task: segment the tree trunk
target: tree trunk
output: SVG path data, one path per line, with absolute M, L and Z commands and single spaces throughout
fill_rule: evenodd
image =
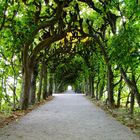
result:
M 47 68 L 45 64 L 44 66 L 43 74 L 44 76 L 44 80 L 43 93 L 43 99 L 46 100 L 44 99 L 48 98 L 47 87 Z
M 52 96 L 53 90 L 53 75 L 54 74 L 50 73 L 49 82 L 49 96 Z
M 34 103 L 35 105 L 36 97 L 36 84 L 38 73 L 38 65 L 34 65 L 36 66 L 34 67 L 32 76 L 31 87 L 29 100 L 29 104 L 33 105 Z
M 14 79 L 13 92 L 13 109 L 17 108 L 16 107 L 16 78 L 14 74 Z
M 41 70 L 40 71 L 40 75 L 39 86 L 39 90 L 37 96 L 38 101 L 40 102 L 41 98 L 42 89 L 43 75 L 43 68 L 44 70 L 43 66 L 44 68 L 44 63 L 42 62 Z
M 3 89 L 3 85 L 4 81 L 3 83 L 4 79 L 3 74 L 5 73 L 2 73 L 1 80 L 0 95 L 0 110 L 1 112 L 2 101 Z
M 127 97 L 126 106 L 126 108 L 128 108 L 128 104 L 131 102 L 129 100 L 131 92 L 130 92 Z
M 54 80 L 55 87 L 54 87 L 54 93 L 56 93 L 57 92 L 57 79 L 56 78 Z M 56 76 L 55 76 L 56 77 Z
M 140 106 L 140 94 L 137 87 L 135 79 L 135 75 L 132 73 L 132 81 L 128 78 L 123 68 L 120 68 L 120 71 L 125 82 L 134 94 L 136 97 L 138 105 Z
M 135 100 L 135 96 L 133 92 L 131 92 L 131 96 L 130 107 L 130 114 L 133 114 L 134 112 L 134 106 Z
M 135 92 L 131 92 L 131 96 L 130 107 L 130 114 L 133 115 L 134 111 L 135 97 L 136 93 Z M 132 71 L 132 82 L 135 86 L 136 84 L 136 82 L 134 73 Z
M 108 68 L 107 66 L 108 70 L 108 102 L 110 107 L 114 107 L 114 92 L 113 94 L 114 90 L 114 76 L 110 65 L 108 63 Z
M 94 77 L 92 77 L 91 84 L 91 98 L 95 98 L 94 87 Z
M 11 87 L 11 88 L 13 92 L 13 111 L 16 107 L 16 99 L 17 99 L 16 95 L 16 91 L 17 79 L 15 68 L 12 60 L 11 61 L 11 65 L 14 77 L 13 87 Z M 9 86 L 10 86 L 10 85 L 9 84 Z
M 99 99 L 101 99 L 102 98 L 105 85 L 104 78 L 103 80 L 100 88 L 99 95 Z
M 26 109 L 28 108 L 29 98 L 29 94 L 30 90 L 31 82 L 32 69 L 29 64 L 28 53 L 28 48 L 27 50 L 26 46 L 24 46 L 23 51 L 23 81 L 22 85 L 21 100 L 21 109 L 25 110 Z
M 91 98 L 93 95 L 92 96 L 93 92 L 93 78 L 91 74 L 89 76 L 89 94 Z
M 96 100 L 100 99 L 99 98 L 99 86 L 100 80 L 99 77 L 96 85 Z
M 122 86 L 122 79 L 121 79 L 118 91 L 117 104 L 118 109 L 120 106 L 121 96 L 121 92 L 123 87 Z
M 29 69 L 29 68 L 25 70 L 24 69 L 23 80 L 23 85 L 22 94 L 23 92 L 21 107 L 22 110 L 26 110 L 28 107 L 29 100 L 29 96 L 31 81 L 31 73 L 32 73 Z
M 134 94 L 133 92 L 134 96 L 136 96 L 137 102 L 140 107 L 140 95 L 137 85 L 135 77 L 135 75 L 132 71 L 132 82 L 135 88 L 134 89 Z M 134 98 L 134 103 L 135 101 L 135 97 Z
M 108 102 L 110 107 L 114 107 L 114 77 L 113 72 L 111 68 L 111 65 L 109 63 L 109 59 L 108 55 L 106 51 L 106 46 L 105 48 L 106 45 L 102 42 L 100 40 L 99 36 L 95 34 L 93 35 L 95 36 L 93 36 L 96 41 L 99 45 L 100 48 L 106 64 L 107 66 L 107 71 L 108 69 L 107 75 L 107 79 L 108 83 L 107 87 L 108 91 L 108 97 L 107 102 Z
M 87 77 L 86 81 L 85 85 L 86 83 L 86 85 L 85 89 L 87 97 L 89 94 L 89 79 Z
M 84 76 L 83 85 L 83 93 L 86 94 L 86 78 Z

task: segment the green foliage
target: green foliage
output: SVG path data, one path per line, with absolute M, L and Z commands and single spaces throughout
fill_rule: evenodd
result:
M 1 112 L 3 112 L 5 116 L 10 116 L 12 112 L 12 107 L 8 104 L 10 103 L 4 103 L 1 108 Z
M 136 27 L 135 28 L 133 24 L 132 26 L 128 26 L 128 27 L 126 30 L 122 30 L 119 34 L 113 37 L 112 36 L 110 47 L 111 45 L 111 49 L 110 53 L 111 52 L 110 56 L 112 60 L 112 62 L 114 62 L 118 64 L 119 65 L 123 65 L 133 67 L 137 67 L 139 64 L 140 57 L 139 52 L 140 46 L 139 41 L 140 29 Z
M 120 73 L 117 66 L 121 66 L 127 70 L 126 74 L 131 79 L 132 73 L 134 73 L 136 78 L 136 85 L 140 91 L 140 82 L 139 76 L 140 67 L 139 65 L 140 59 L 140 8 L 136 3 L 136 1 L 128 0 L 119 1 L 121 0 L 107 1 L 106 3 L 96 0 L 93 3 L 89 1 L 80 1 L 76 0 L 68 1 L 56 1 L 52 0 L 47 3 L 43 0 L 29 0 L 25 2 L 20 0 L 16 1 L 6 1 L 0 0 L 0 76 L 0 101 L 1 109 L 5 110 L 9 113 L 11 110 L 13 103 L 14 92 L 16 92 L 17 100 L 14 104 L 19 104 L 18 101 L 20 97 L 21 89 L 23 80 L 22 77 L 27 66 L 30 67 L 35 64 L 39 65 L 44 61 L 49 70 L 48 74 L 53 73 L 56 79 L 56 86 L 59 92 L 65 90 L 67 85 L 72 85 L 76 90 L 84 91 L 87 87 L 87 92 L 90 87 L 85 85 L 90 85 L 89 79 L 92 78 L 94 82 L 93 86 L 97 88 L 94 89 L 98 94 L 101 89 L 102 93 L 106 93 L 108 85 L 107 78 L 107 66 L 110 65 L 114 75 L 113 80 L 114 84 L 118 82 L 120 77 Z M 130 91 L 128 89 L 125 82 L 123 82 L 124 86 L 122 89 L 122 102 L 126 102 L 126 97 Z M 119 84 L 114 87 L 114 95 L 116 101 L 119 88 Z M 112 32 L 112 28 L 116 28 L 116 34 Z M 25 57 L 30 63 L 30 65 L 25 64 L 26 60 Z M 26 56 L 23 56 L 25 50 L 27 51 Z M 56 39 L 61 36 L 63 38 Z M 39 67 L 38 73 L 41 69 Z M 38 76 L 37 79 L 39 81 Z
M 60 84 L 60 83 L 62 84 L 58 86 L 61 88 L 64 86 L 65 88 L 65 86 L 74 84 L 79 76 L 80 76 L 83 69 L 83 64 L 84 66 L 83 59 L 80 57 L 76 56 L 68 63 L 58 65 L 56 70 L 55 73 L 56 73 L 55 78 L 57 79 L 57 83 Z

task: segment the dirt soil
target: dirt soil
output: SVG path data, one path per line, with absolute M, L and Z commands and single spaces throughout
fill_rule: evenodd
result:
M 98 107 L 92 103 L 81 94 L 76 94 L 72 91 L 65 94 L 56 94 L 53 100 L 37 108 L 26 115 L 17 121 L 14 121 L 8 125 L 0 129 L 0 140 L 140 140 L 140 137 L 132 133 L 132 131 L 127 127 L 121 124 L 113 118 Z
M 94 99 L 89 97 L 86 97 L 95 104 L 102 109 L 108 114 L 109 114 L 118 121 L 122 124 L 130 128 L 135 134 L 139 135 L 140 138 L 140 114 L 140 113 L 138 110 L 137 112 L 135 111 L 136 112 L 132 115 L 131 113 L 130 115 L 130 109 L 122 106 L 119 108 L 114 108 L 112 109 L 105 105 L 106 104 L 102 102 L 104 101 Z
M 52 99 L 55 97 L 51 96 L 45 100 L 42 101 L 37 103 L 36 104 L 31 106 L 26 110 L 19 110 L 11 112 L 11 114 L 7 115 L 6 115 L 2 113 L 0 113 L 0 128 L 2 128 L 10 123 L 14 121 L 18 121 L 19 119 L 27 114 L 33 110 L 38 108 L 40 106 L 47 103 L 47 102 L 52 100 Z

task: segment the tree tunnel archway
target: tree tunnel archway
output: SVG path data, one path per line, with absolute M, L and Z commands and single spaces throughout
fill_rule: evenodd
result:
M 84 68 L 84 62 L 82 58 L 83 57 L 79 57 L 75 55 L 71 60 L 66 63 L 66 60 L 65 63 L 63 63 L 57 66 L 55 72 L 55 78 L 56 90 L 57 92 L 62 91 L 68 90 L 67 89 L 68 85 L 71 85 L 74 91 L 75 89 L 76 91 L 77 86 L 76 88 L 76 82 L 79 76 L 81 76 L 83 68 Z
M 71 85 L 68 85 L 67 88 L 68 91 L 73 89 Z
M 1 70 L 0 77 L 2 82 L 0 84 L 0 101 L 3 100 L 11 104 L 7 94 L 8 90 L 11 90 L 13 94 L 13 104 L 21 104 L 21 109 L 27 109 L 29 104 L 33 104 L 41 99 L 44 99 L 50 95 L 52 95 L 52 88 L 55 83 L 55 87 L 63 91 L 69 83 L 73 88 L 85 93 L 98 100 L 103 98 L 103 94 L 107 92 L 106 102 L 109 106 L 120 105 L 121 95 L 122 91 L 125 91 L 127 96 L 131 95 L 131 111 L 133 111 L 135 96 L 138 104 L 140 105 L 139 83 L 139 58 L 140 60 L 139 51 L 140 47 L 139 42 L 139 8 L 137 2 L 129 0 L 128 1 L 86 0 L 37 0 L 23 0 L 17 1 L 13 0 L 11 1 L 2 1 L 1 7 L 2 11 L 0 29 L 1 36 L 0 40 L 1 44 L 0 49 L 0 72 Z M 13 77 L 13 83 L 8 83 L 7 79 Z M 129 86 L 129 90 L 125 88 Z M 17 96 L 21 98 L 17 100 Z M 116 95 L 118 99 L 116 102 Z M 19 87 L 23 87 L 20 90 Z M 18 89 L 16 88 L 18 84 Z

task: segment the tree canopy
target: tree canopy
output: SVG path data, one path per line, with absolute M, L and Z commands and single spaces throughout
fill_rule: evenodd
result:
M 70 84 L 76 92 L 81 92 L 99 100 L 104 100 L 109 107 L 120 107 L 121 103 L 124 107 L 124 100 L 127 107 L 130 102 L 130 111 L 133 115 L 134 108 L 140 105 L 140 39 L 140 7 L 137 0 L 114 0 L 110 1 L 106 0 L 0 0 L 0 82 L 0 110 L 4 111 L 6 106 L 9 110 L 16 109 L 27 109 L 29 105 L 46 98 L 56 92 L 63 92 Z

